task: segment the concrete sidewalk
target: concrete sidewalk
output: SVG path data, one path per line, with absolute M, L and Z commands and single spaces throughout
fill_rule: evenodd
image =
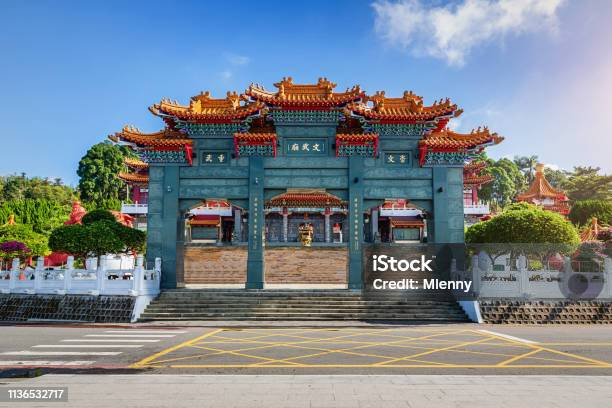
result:
M 501 376 L 419 375 L 241 375 L 47 375 L 33 379 L 3 381 L 2 386 L 23 387 L 68 386 L 69 403 L 17 403 L 0 405 L 0 407 L 85 407 L 186 407 L 203 406 L 209 408 L 247 407 L 252 408 L 305 408 L 332 407 L 336 408 L 431 407 L 496 407 L 500 408 L 551 407 L 608 407 L 612 398 L 612 376 Z

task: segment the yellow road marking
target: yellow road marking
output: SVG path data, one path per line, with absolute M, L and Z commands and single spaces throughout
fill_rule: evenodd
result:
M 610 363 L 570 353 L 568 353 L 548 348 L 544 347 L 540 344 L 533 344 L 505 338 L 497 336 L 491 333 L 487 333 L 488 335 L 511 342 L 522 344 L 528 347 L 539 349 L 542 349 L 539 351 L 547 351 L 552 353 L 557 354 L 576 359 L 587 361 L 597 365 L 604 366 L 610 366 Z
M 196 338 L 189 340 L 166 349 L 159 352 L 140 361 L 136 363 L 131 365 L 130 368 L 141 368 L 150 362 L 157 358 L 184 347 L 196 342 L 207 337 L 211 336 L 224 330 L 225 329 L 217 329 Z
M 470 345 L 482 343 L 490 340 L 490 338 L 486 338 L 475 341 L 466 342 L 451 346 L 443 348 L 436 349 L 425 352 L 415 354 L 379 363 L 375 365 L 384 365 L 398 361 L 407 360 L 411 358 L 418 357 L 431 354 L 438 352 L 450 350 L 454 348 L 462 347 Z
M 408 364 L 386 365 L 358 364 L 316 364 L 282 365 L 253 365 L 230 364 L 192 365 L 171 365 L 166 368 L 379 368 L 383 369 L 400 368 L 464 368 L 509 369 L 529 368 L 548 369 L 552 368 L 556 369 L 561 368 L 598 369 L 612 368 L 612 363 L 606 366 L 586 365 L 521 365 L 503 366 L 480 364 L 470 364 L 466 365 L 452 364 L 435 365 L 432 363 L 428 364 L 422 364 L 406 365 Z
M 304 358 L 316 357 L 328 354 L 337 353 L 345 353 L 348 351 L 367 347 L 371 347 L 377 345 L 384 345 L 392 343 L 401 342 L 409 342 L 413 340 L 418 340 L 436 336 L 444 334 L 432 334 L 434 335 L 425 336 L 418 338 L 407 338 L 402 340 L 398 340 L 394 342 L 384 342 L 376 343 L 373 345 L 368 344 L 363 346 L 359 346 L 346 348 L 342 349 L 322 349 L 327 351 L 300 356 L 284 359 L 278 361 L 286 361 Z M 314 347 L 310 347 L 306 346 L 302 347 L 289 343 L 279 344 L 278 347 L 293 347 L 309 349 L 315 349 Z
M 445 331 L 433 329 L 423 330 L 400 328 L 367 330 L 359 329 L 310 329 L 277 328 L 273 329 L 252 329 L 239 331 L 257 335 L 251 337 L 233 338 L 220 334 L 239 330 L 233 329 L 218 329 L 164 350 L 131 365 L 131 368 L 151 367 L 156 368 L 330 368 L 494 368 L 498 369 L 537 368 L 612 368 L 611 363 L 543 347 L 545 345 L 612 345 L 612 343 L 538 343 L 532 344 L 473 330 Z M 496 356 L 509 358 L 494 364 L 457 364 L 423 360 L 417 358 L 444 351 Z M 381 359 L 387 360 L 368 364 L 314 364 L 300 363 L 293 360 L 325 355 L 334 353 Z M 321 352 L 281 359 L 251 355 L 243 352 L 255 350 L 268 349 L 275 347 L 285 347 L 319 351 Z M 226 354 L 256 360 L 252 363 L 234 364 L 166 364 L 172 362 Z M 409 356 L 395 357 L 357 352 L 358 349 L 384 346 L 427 350 Z M 528 349 L 528 352 L 517 355 L 456 349 L 474 344 Z M 162 356 L 187 347 L 210 351 L 209 353 L 158 360 Z M 350 340 L 351 337 L 373 335 L 377 337 L 396 338 L 401 339 L 393 341 L 385 340 L 379 342 Z M 210 346 L 214 344 L 235 344 L 257 345 L 228 351 Z M 574 364 L 566 360 L 533 356 L 543 351 L 559 355 L 578 361 Z M 475 340 L 452 344 L 453 340 L 434 338 L 446 335 L 452 336 L 456 338 L 468 336 L 479 337 Z M 545 365 L 517 363 L 524 358 L 563 363 Z M 351 347 L 336 349 L 325 348 L 311 343 L 356 344 Z M 341 335 L 328 337 L 305 337 L 305 333 L 326 333 L 338 330 Z M 417 337 L 387 332 L 399 330 L 433 334 Z M 301 340 L 299 341 L 262 341 L 258 340 L 278 336 Z M 429 344 L 448 345 L 444 347 L 425 347 L 419 343 Z M 389 364 L 403 361 L 415 364 Z
M 519 355 L 513 357 L 502 362 L 497 364 L 497 366 L 501 366 L 499 367 L 505 366 L 513 362 L 529 356 L 538 353 L 544 349 L 538 348 L 526 353 Z

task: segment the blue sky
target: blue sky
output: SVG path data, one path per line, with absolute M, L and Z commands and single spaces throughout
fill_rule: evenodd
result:
M 430 102 L 448 96 L 466 111 L 453 125 L 462 132 L 484 124 L 507 138 L 502 144 L 488 150 L 493 157 L 536 154 L 546 163 L 568 169 L 576 165 L 596 165 L 612 173 L 612 126 L 609 120 L 612 90 L 612 2 L 604 0 L 537 0 L 375 1 L 167 2 L 131 2 L 2 1 L 0 16 L 0 174 L 25 172 L 29 175 L 59 177 L 75 185 L 77 163 L 88 147 L 130 123 L 146 131 L 160 130 L 162 122 L 148 112 L 147 107 L 166 96 L 188 104 L 189 97 L 207 89 L 220 98 L 228 90 L 243 91 L 252 81 L 269 87 L 284 76 L 292 76 L 296 82 L 313 82 L 322 75 L 337 83 L 340 90 L 358 83 L 369 93 L 384 89 L 389 97 L 410 89 Z

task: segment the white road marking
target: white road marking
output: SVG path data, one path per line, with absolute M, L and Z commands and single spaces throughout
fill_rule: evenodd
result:
M 0 366 L 14 366 L 18 365 L 31 366 L 55 366 L 53 365 L 62 366 L 70 366 L 91 365 L 96 361 L 61 361 L 39 360 L 14 360 L 12 361 L 0 360 Z
M 65 342 L 116 342 L 114 343 L 121 342 L 119 343 L 128 342 L 148 342 L 146 343 L 154 342 L 158 342 L 161 340 L 157 339 L 124 339 L 119 338 L 115 339 L 65 339 L 60 341 Z
M 173 335 L 139 335 L 125 334 L 127 335 L 119 334 L 89 334 L 84 337 L 102 337 L 123 338 L 154 338 L 158 337 L 159 338 L 169 338 L 176 337 Z
M 86 355 L 109 356 L 118 355 L 123 352 L 88 351 L 89 352 L 57 351 L 34 351 L 26 350 L 24 351 L 18 351 L 6 352 L 0 353 L 2 355 L 25 356 L 75 356 Z
M 185 331 L 174 331 L 152 330 L 146 330 L 135 329 L 131 330 L 113 330 L 105 331 L 105 333 L 112 333 L 133 334 L 181 334 L 188 333 Z
M 538 342 L 525 339 L 505 334 L 492 331 L 484 330 L 477 330 L 480 332 L 485 333 L 499 337 L 508 339 L 514 341 L 531 344 L 537 344 Z
M 36 345 L 31 347 L 36 348 L 138 348 L 144 345 L 127 345 L 105 344 L 85 344 L 81 345 L 75 344 L 61 344 L 57 345 Z

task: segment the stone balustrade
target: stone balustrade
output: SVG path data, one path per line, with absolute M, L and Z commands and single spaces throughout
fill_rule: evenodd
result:
M 501 271 L 493 270 L 492 265 L 488 263 L 483 264 L 482 257 L 476 256 L 472 257 L 471 266 L 467 271 L 458 271 L 454 261 L 451 267 L 451 277 L 456 280 L 469 280 L 473 281 L 472 294 L 478 298 L 485 298 L 544 299 L 580 299 L 607 300 L 612 299 L 612 259 L 604 258 L 602 270 L 594 271 L 588 271 L 578 265 L 568 257 L 564 258 L 563 263 L 555 268 L 551 267 L 538 270 L 528 270 L 526 257 L 520 255 L 512 268 Z
M 149 296 L 157 295 L 160 291 L 161 259 L 156 257 L 154 267 L 151 271 L 145 268 L 143 255 L 138 255 L 134 269 L 108 269 L 107 256 L 101 256 L 99 264 L 95 258 L 88 260 L 86 269 L 74 269 L 74 258 L 69 256 L 65 267 L 60 269 L 45 269 L 43 256 L 37 259 L 36 267 L 21 269 L 19 259 L 14 259 L 11 270 L 0 271 L 0 293 L 7 294 L 52 294 L 63 295 L 68 294 L 97 296 L 102 295 Z

